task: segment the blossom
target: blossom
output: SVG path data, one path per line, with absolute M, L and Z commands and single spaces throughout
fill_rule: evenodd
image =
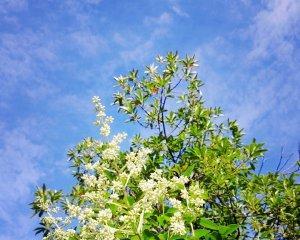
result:
M 97 216 L 99 221 L 104 222 L 110 220 L 112 217 L 112 213 L 110 209 L 103 209 L 101 210 L 100 210 Z
M 122 190 L 124 186 L 123 185 L 121 181 L 117 180 L 113 180 L 112 183 L 112 187 L 113 191 L 117 191 Z
M 86 207 L 87 208 L 81 209 L 81 211 L 78 217 L 79 221 L 83 221 L 88 219 L 92 217 L 94 215 L 94 211 L 90 208 Z
M 142 148 L 137 152 L 131 152 L 126 155 L 126 159 L 127 161 L 126 165 L 128 170 L 129 171 L 131 176 L 134 176 L 140 173 L 142 169 L 145 165 L 147 161 L 148 157 L 148 155 L 151 151 L 151 150 L 146 148 Z
M 114 235 L 116 231 L 117 230 L 109 226 L 105 225 L 100 229 L 99 233 L 101 237 L 101 239 L 106 240 L 111 240 L 115 239 Z
M 181 197 L 184 199 L 188 200 L 189 198 L 189 194 L 186 188 L 185 188 L 181 190 Z
M 94 123 L 95 125 L 100 127 L 100 134 L 105 137 L 109 136 L 110 132 L 110 125 L 113 121 L 113 118 L 110 116 L 106 116 L 105 109 L 105 108 L 101 103 L 101 101 L 99 97 L 95 96 L 92 100 L 94 104 L 97 118 Z
M 189 179 L 185 176 L 179 176 L 181 177 L 174 176 L 171 181 L 172 182 L 172 186 L 171 187 L 175 189 L 178 188 L 183 188 L 185 184 L 189 182 Z
M 109 136 L 110 132 L 110 126 L 106 123 L 104 123 L 100 129 L 100 134 L 106 137 Z
M 92 102 L 95 104 L 97 104 L 101 101 L 100 100 L 99 96 L 93 96 L 92 98 Z
M 181 201 L 178 200 L 174 198 L 169 198 L 169 201 L 173 207 L 179 209 L 177 210 L 182 210 L 182 206 Z
M 180 212 L 175 212 L 173 216 L 170 219 L 170 228 L 171 232 L 175 234 L 184 235 L 186 232 L 186 230 L 182 216 Z
M 101 142 L 87 139 L 80 147 L 80 152 L 78 156 L 83 158 L 80 179 L 81 183 L 78 192 L 78 197 L 77 202 L 72 199 L 72 203 L 66 200 L 65 217 L 59 214 L 60 209 L 47 200 L 43 202 L 40 198 L 41 204 L 45 205 L 48 215 L 43 218 L 43 223 L 54 228 L 44 240 L 57 239 L 67 240 L 71 237 L 82 239 L 108 240 L 112 239 L 116 239 L 116 232 L 130 236 L 142 231 L 144 225 L 148 221 L 144 214 L 152 213 L 158 210 L 158 206 L 166 207 L 173 207 L 176 211 L 170 219 L 170 224 L 169 229 L 172 234 L 179 235 L 185 235 L 187 231 L 182 213 L 197 214 L 203 209 L 204 199 L 204 192 L 197 183 L 186 184 L 191 180 L 185 176 L 169 176 L 161 169 L 157 169 L 146 177 L 142 173 L 143 169 L 147 166 L 151 149 L 144 147 L 122 154 L 120 145 L 127 135 L 126 133 L 118 133 L 112 137 L 111 141 L 105 141 Z M 109 136 L 110 132 L 110 124 L 113 120 L 113 118 L 105 114 L 105 107 L 102 105 L 99 97 L 94 97 L 93 100 L 97 114 L 96 125 L 100 127 L 100 133 L 104 136 Z M 80 227 L 80 231 L 75 231 L 69 227 L 77 220 Z M 125 201 L 121 198 L 128 194 L 132 200 Z M 132 226 L 139 224 L 137 228 Z M 153 71 L 156 69 L 148 69 Z M 179 200 L 182 197 L 183 201 Z
M 119 195 L 115 193 L 113 193 L 110 195 L 110 199 L 114 200 L 118 200 L 119 199 Z
M 139 183 L 139 187 L 143 192 L 147 192 L 152 191 L 156 184 L 156 182 L 152 179 L 148 179 L 150 180 L 145 181 L 147 180 L 143 180 Z
M 76 217 L 80 214 L 81 210 L 81 208 L 79 206 L 68 203 L 67 204 L 68 212 L 71 218 L 72 217 Z
M 158 67 L 158 66 L 153 65 L 155 64 L 150 64 L 152 65 L 146 67 L 147 70 L 145 72 L 146 74 L 153 75 L 155 74 Z
M 159 55 L 156 57 L 156 59 L 159 63 L 163 63 L 164 61 L 164 60 L 163 56 Z
M 96 185 L 97 183 L 97 178 L 93 175 L 85 174 L 82 176 L 82 180 L 83 179 L 85 184 L 89 187 L 92 187 Z

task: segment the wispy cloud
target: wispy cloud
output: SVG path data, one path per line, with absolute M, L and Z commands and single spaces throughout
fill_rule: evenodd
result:
M 286 104 L 286 109 L 289 104 L 295 104 L 295 94 L 297 94 L 297 72 L 294 67 L 298 65 L 296 59 L 296 43 L 295 27 L 300 24 L 299 17 L 299 5 L 294 1 L 277 1 L 267 4 L 266 9 L 261 10 L 254 16 L 253 21 L 246 29 L 241 29 L 235 30 L 235 33 L 239 32 L 243 34 L 247 33 L 247 39 L 251 46 L 242 50 L 236 49 L 233 43 L 237 41 L 241 42 L 245 41 L 244 36 L 232 35 L 225 37 L 218 37 L 213 41 L 198 48 L 198 54 L 200 58 L 201 70 L 208 80 L 207 86 L 209 98 L 215 102 L 225 102 L 231 116 L 237 117 L 244 128 L 251 129 L 255 123 L 275 111 L 278 104 Z M 296 88 L 282 90 L 287 81 Z M 265 59 L 276 56 L 266 64 L 264 63 Z M 283 75 L 283 69 L 289 72 L 289 76 Z M 290 97 L 286 98 L 286 91 L 289 91 Z M 218 70 L 218 74 L 214 69 L 213 64 Z M 225 75 L 218 75 L 223 72 Z
M 44 77 L 41 67 L 47 65 L 50 69 L 57 65 L 56 47 L 52 42 L 44 41 L 44 33 L 35 33 L 31 31 L 26 31 L 15 34 L 7 33 L 0 34 L 1 38 L 0 43 L 0 75 L 2 79 L 0 89 L 0 98 L 12 97 L 16 90 L 24 92 L 28 89 L 31 89 L 27 92 L 33 94 L 34 85 L 40 88 L 45 84 L 41 81 Z M 46 96 L 47 89 L 43 87 L 41 94 Z M 35 91 L 35 97 L 38 92 Z M 48 87 L 51 83 L 47 83 Z
M 164 12 L 157 16 L 146 16 L 144 19 L 144 24 L 148 33 L 148 34 L 141 38 L 136 38 L 137 42 L 131 47 L 125 50 L 120 53 L 121 56 L 124 61 L 131 61 L 135 60 L 137 62 L 143 62 L 147 56 L 148 58 L 150 53 L 152 53 L 156 42 L 167 35 L 170 27 L 173 22 L 173 18 L 171 14 L 167 12 Z
M 31 216 L 30 214 L 22 213 L 15 213 L 17 211 L 13 211 L 15 214 L 14 213 L 14 218 L 12 223 L 7 224 L 7 228 L 2 229 L 1 233 L 0 234 L 0 240 L 9 240 L 22 239 L 26 240 L 33 239 L 32 229 L 36 228 L 37 223 Z
M 108 105 L 111 99 L 113 81 L 112 77 L 134 67 L 151 63 L 156 54 L 176 49 L 180 51 L 192 51 L 196 49 L 200 59 L 200 74 L 206 84 L 203 93 L 211 105 L 223 104 L 227 116 L 237 118 L 246 130 L 271 138 L 273 143 L 293 145 L 297 138 L 295 129 L 299 129 L 299 76 L 299 29 L 299 1 L 278 0 L 256 4 L 248 0 L 243 4 L 228 4 L 228 9 L 214 9 L 220 4 L 187 4 L 183 1 L 165 1 L 154 9 L 149 9 L 153 4 L 144 3 L 145 9 L 141 9 L 138 1 L 116 6 L 109 1 L 91 0 L 41 1 L 33 5 L 25 0 L 0 1 L 0 122 L 0 139 L 1 179 L 0 187 L 4 194 L 0 195 L 1 239 L 30 239 L 31 223 L 26 223 L 29 211 L 26 203 L 30 201 L 32 186 L 41 179 L 42 174 L 52 175 L 66 166 L 61 160 L 65 158 L 64 151 L 78 140 L 90 133 L 90 124 L 93 120 L 90 102 L 90 97 L 99 94 Z M 46 124 L 38 119 L 42 116 L 51 124 Z M 7 184 L 3 184 L 4 178 Z
M 185 11 L 183 9 L 180 4 L 180 1 L 174 0 L 169 0 L 170 5 L 173 12 L 177 14 L 178 16 L 183 17 L 189 17 L 189 14 Z
M 205 89 L 204 94 L 207 98 L 210 105 L 221 105 L 225 111 L 226 116 L 237 120 L 244 129 L 248 137 L 256 137 L 260 141 L 266 142 L 266 146 L 270 151 L 267 156 L 268 160 L 265 165 L 268 170 L 273 170 L 273 163 L 280 154 L 278 150 L 282 145 L 288 153 L 294 153 L 291 165 L 297 158 L 297 147 L 299 140 L 298 132 L 290 129 L 300 129 L 299 119 L 300 115 L 299 95 L 300 91 L 299 84 L 299 48 L 298 43 L 300 36 L 295 27 L 300 25 L 300 18 L 299 3 L 295 1 L 276 1 L 269 3 L 255 15 L 248 26 L 238 29 L 234 29 L 233 33 L 215 38 L 212 42 L 204 44 L 197 49 L 197 54 L 200 59 L 200 74 L 205 82 Z M 243 48 L 237 48 L 240 44 Z
M 265 10 L 261 11 L 256 15 L 252 24 L 247 31 L 247 35 L 253 38 L 253 46 L 247 57 L 253 61 L 258 59 L 260 60 L 269 58 L 273 56 L 277 58 L 278 60 L 283 61 L 289 60 L 290 57 L 294 55 L 295 50 L 294 45 L 296 40 L 300 33 L 298 26 L 300 21 L 300 2 L 291 0 L 277 0 L 268 2 Z
M 30 120 L 31 121 L 25 121 L 27 125 L 22 125 L 10 130 L 5 130 L 2 127 L 0 140 L 1 144 L 0 153 L 0 161 L 1 165 L 0 172 L 0 187 L 1 191 L 0 200 L 0 221 L 4 221 L 6 224 L 6 228 L 0 228 L 1 230 L 0 239 L 16 239 L 24 237 L 27 238 L 26 234 L 31 231 L 29 223 L 32 221 L 28 219 L 30 216 L 27 211 L 23 212 L 22 209 L 16 210 L 20 205 L 28 206 L 28 205 L 32 198 L 32 191 L 37 182 L 43 174 L 38 165 L 38 161 L 45 155 L 47 148 L 31 139 L 32 133 L 27 130 L 34 128 L 34 121 Z M 14 231 L 10 232 L 17 224 L 19 226 Z M 26 217 L 28 221 L 27 223 L 24 221 Z
M 148 16 L 145 17 L 144 22 L 145 25 L 153 27 L 153 25 L 159 26 L 163 26 L 171 23 L 172 19 L 171 15 L 167 12 L 163 12 L 162 14 L 156 17 L 152 17 Z
M 100 51 L 104 50 L 107 46 L 106 42 L 103 37 L 102 37 L 98 34 L 93 33 L 90 31 L 79 31 L 71 34 L 70 39 L 72 43 L 73 40 L 75 46 L 77 46 L 76 50 L 82 54 L 84 56 L 94 56 L 98 55 L 99 56 Z

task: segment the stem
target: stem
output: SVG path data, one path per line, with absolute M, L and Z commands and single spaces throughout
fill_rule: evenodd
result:
M 163 90 L 164 90 L 162 87 L 160 94 L 160 105 L 161 121 L 163 129 L 163 134 L 166 141 L 168 138 L 167 134 L 166 129 L 164 118 L 164 111 L 167 97 L 165 95 L 163 100 L 163 96 L 164 92 Z M 171 150 L 168 146 L 167 144 L 168 151 L 171 157 L 173 162 L 176 163 L 176 161 L 173 154 Z M 158 115 L 158 120 L 159 118 L 159 113 Z
M 193 224 L 191 222 L 190 224 L 192 232 L 192 236 L 194 236 L 194 231 Z

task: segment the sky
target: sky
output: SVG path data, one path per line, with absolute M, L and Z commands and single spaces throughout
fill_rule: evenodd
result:
M 108 112 L 116 119 L 112 127 L 117 132 L 122 131 L 133 132 L 137 131 L 136 127 L 124 123 L 124 116 L 118 114 L 116 108 L 110 105 L 113 93 L 117 91 L 113 77 L 125 73 L 133 68 L 139 69 L 152 63 L 158 54 L 164 55 L 170 51 L 178 51 L 180 55 L 195 54 L 199 60 L 199 75 L 205 84 L 202 90 L 207 106 L 219 106 L 223 108 L 226 118 L 237 119 L 246 134 L 245 143 L 254 137 L 265 144 L 268 149 L 265 159 L 264 171 L 274 171 L 283 149 L 285 158 L 293 154 L 284 171 L 289 172 L 292 164 L 298 157 L 300 118 L 299 100 L 300 92 L 300 1 L 294 0 L 256 1 L 229 1 L 123 0 L 46 0 L 42 1 L 20 0 L 0 0 L 0 7 L 0 240 L 23 239 L 39 239 L 34 237 L 33 230 L 37 225 L 37 220 L 33 217 L 28 204 L 32 201 L 35 188 L 45 182 L 51 188 L 69 190 L 72 185 L 66 154 L 67 150 L 84 138 L 91 136 L 98 137 L 97 130 L 91 123 L 95 119 L 91 102 L 92 96 L 99 95 L 107 107 Z

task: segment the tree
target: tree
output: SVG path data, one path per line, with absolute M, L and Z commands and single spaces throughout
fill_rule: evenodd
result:
M 125 76 L 116 77 L 120 92 L 114 94 L 114 104 L 118 106 L 119 111 L 128 115 L 128 120 L 152 131 L 149 137 L 135 136 L 128 151 L 120 151 L 120 144 L 126 138 L 126 133 L 119 133 L 107 141 L 88 138 L 84 140 L 68 152 L 76 182 L 70 193 L 65 194 L 61 191 L 50 190 L 44 185 L 36 191 L 32 209 L 40 217 L 40 226 L 36 229 L 36 233 L 42 233 L 45 239 L 64 239 L 68 240 L 83 239 L 297 239 L 299 235 L 299 186 L 296 181 L 297 172 L 286 174 L 274 172 L 262 175 L 256 171 L 259 159 L 263 156 L 265 150 L 262 143 L 258 143 L 255 139 L 247 144 L 242 143 L 243 133 L 236 121 L 220 122 L 221 108 L 206 107 L 200 90 L 202 83 L 194 69 L 198 66 L 195 57 L 179 58 L 178 54 L 170 52 L 166 57 L 158 56 L 155 63 L 147 67 L 142 77 L 137 70 L 132 70 Z M 114 120 L 105 114 L 105 109 L 98 97 L 93 97 L 97 118 L 95 123 L 100 129 L 100 134 L 107 138 L 110 134 L 110 123 Z

